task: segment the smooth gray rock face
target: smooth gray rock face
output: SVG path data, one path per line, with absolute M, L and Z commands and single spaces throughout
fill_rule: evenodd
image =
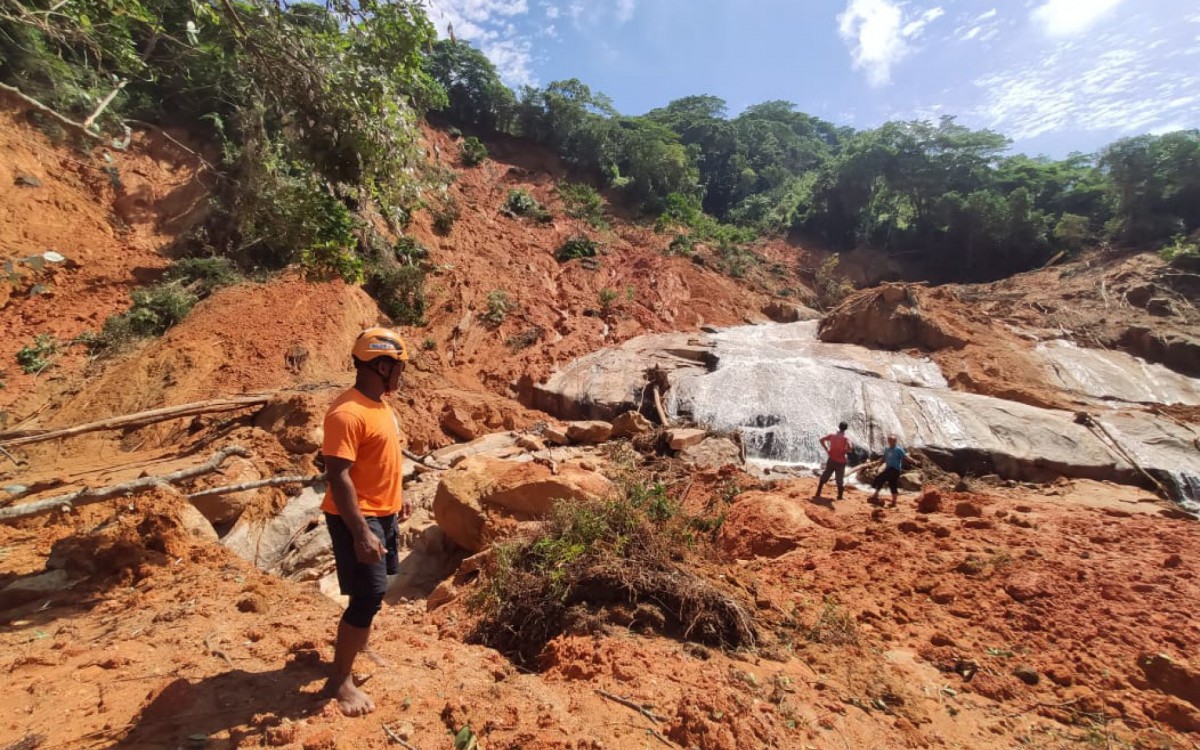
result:
M 922 448 L 946 469 L 975 475 L 994 474 L 1018 480 L 1046 481 L 1060 476 L 1131 482 L 1144 480 L 1131 458 L 1171 489 L 1177 498 L 1200 502 L 1200 453 L 1189 428 L 1146 412 L 1144 402 L 1200 404 L 1200 382 L 1118 352 L 1090 350 L 1059 343 L 1044 344 L 1033 356 L 1041 358 L 1051 380 L 1086 404 L 1098 426 L 1078 425 L 1073 413 L 950 390 L 937 365 L 926 358 L 818 341 L 813 321 L 734 328 L 708 334 L 646 336 L 575 361 L 544 384 L 542 408 L 556 407 L 568 413 L 621 411 L 639 406 L 648 368 L 662 365 L 671 384 L 668 410 L 715 430 L 740 430 L 748 456 L 778 463 L 817 464 L 824 458 L 816 441 L 846 420 L 855 443 L 878 454 L 888 433 L 897 433 L 902 445 Z

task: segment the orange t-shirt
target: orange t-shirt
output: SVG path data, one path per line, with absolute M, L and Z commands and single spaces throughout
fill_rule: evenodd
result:
M 371 400 L 356 389 L 351 388 L 336 399 L 330 407 L 324 419 L 324 438 L 322 452 L 325 456 L 337 457 L 353 462 L 349 474 L 356 491 L 359 509 L 367 516 L 387 516 L 399 511 L 402 504 L 402 448 L 398 421 L 391 407 L 384 403 Z M 331 491 L 327 490 L 321 510 L 334 514 L 338 513 Z

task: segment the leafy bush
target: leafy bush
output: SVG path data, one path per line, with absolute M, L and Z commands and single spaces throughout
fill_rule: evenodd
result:
M 521 216 L 532 218 L 540 222 L 548 222 L 553 217 L 529 192 L 524 189 L 515 188 L 508 191 L 502 213 L 512 218 L 523 217 Z
M 605 218 L 605 211 L 603 198 L 596 190 L 589 185 L 582 183 L 561 183 L 558 188 L 559 195 L 564 204 L 568 216 L 586 221 L 595 228 L 600 229 L 607 228 L 608 224 Z
M 476 137 L 471 136 L 464 139 L 460 147 L 460 157 L 463 165 L 469 167 L 478 165 L 488 158 L 488 151 L 485 145 Z
M 454 224 L 460 216 L 460 209 L 456 200 L 451 196 L 440 207 L 433 209 L 432 214 L 434 231 L 440 235 L 447 236 L 451 233 Z
M 494 327 L 497 327 L 503 323 L 507 316 L 510 310 L 511 304 L 507 295 L 503 290 L 493 290 L 488 294 L 487 303 L 487 307 L 484 313 L 479 317 L 483 320 Z
M 557 252 L 556 256 L 560 263 L 579 258 L 587 258 L 594 257 L 597 253 L 597 245 L 594 241 L 587 237 L 582 235 L 574 235 L 566 240 Z
M 612 312 L 613 305 L 619 296 L 617 291 L 609 288 L 602 288 L 598 294 L 601 312 L 606 315 Z
M 837 306 L 847 296 L 854 291 L 854 287 L 845 276 L 840 274 L 837 270 L 839 259 L 837 255 L 831 255 L 821 264 L 816 273 L 816 290 L 817 299 L 821 306 L 827 309 Z
M 690 236 L 683 234 L 676 234 L 668 246 L 667 254 L 675 256 L 690 256 L 694 251 L 694 247 L 695 243 Z
M 235 269 L 229 259 L 221 257 L 208 257 L 206 258 L 187 258 L 173 261 L 164 274 L 164 281 L 169 282 L 178 282 L 186 287 L 199 298 L 205 298 L 221 287 L 232 285 L 241 282 L 241 276 Z
M 364 279 L 364 262 L 352 249 L 329 242 L 311 246 L 302 253 L 301 264 L 305 270 L 306 277 L 312 280 L 327 281 L 338 278 L 352 284 L 360 284 Z
M 1194 242 L 1188 242 L 1182 235 L 1178 235 L 1173 238 L 1171 243 L 1160 249 L 1159 253 L 1160 257 L 1169 262 L 1177 258 L 1184 257 L 1193 258 L 1200 257 L 1200 243 Z
M 376 300 L 381 310 L 396 324 L 416 326 L 425 325 L 424 315 L 427 304 L 424 291 L 425 271 L 419 266 L 386 266 L 372 269 L 368 274 L 365 286 L 366 291 Z
M 42 333 L 37 335 L 32 343 L 19 350 L 16 355 L 16 360 L 26 374 L 37 374 L 49 367 L 60 352 L 60 345 L 53 335 Z
M 184 319 L 198 300 L 197 296 L 188 290 L 179 282 L 173 282 L 135 290 L 131 293 L 132 305 L 128 311 L 108 318 L 99 335 L 90 344 L 93 353 L 106 353 L 118 350 L 138 339 L 159 336 Z
M 395 243 L 392 249 L 392 254 L 395 261 L 402 264 L 411 265 L 427 260 L 429 253 L 428 249 L 423 246 L 410 236 L 401 236 Z
M 640 627 L 688 640 L 724 647 L 749 646 L 757 639 L 748 608 L 732 595 L 694 573 L 686 563 L 693 537 L 687 521 L 663 485 L 639 486 L 607 500 L 558 502 L 535 535 L 494 546 L 494 564 L 485 576 L 475 602 L 484 613 L 469 639 L 497 649 L 519 663 L 533 663 L 546 643 L 568 627 L 580 627 L 622 617 L 621 612 L 635 611 Z
M 1089 220 L 1083 216 L 1068 213 L 1062 215 L 1053 230 L 1054 239 L 1060 243 L 1068 252 L 1077 252 L 1093 239 L 1093 234 L 1091 230 Z
M 508 337 L 505 342 L 509 349 L 514 352 L 530 347 L 538 341 L 542 337 L 544 330 L 539 326 L 534 326 L 519 333 Z

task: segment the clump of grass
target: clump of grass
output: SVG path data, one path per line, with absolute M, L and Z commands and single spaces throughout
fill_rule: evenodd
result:
M 531 346 L 537 342 L 542 336 L 544 332 L 540 326 L 534 326 L 511 336 L 506 339 L 506 344 L 510 350 L 514 352 L 522 350 Z
M 557 252 L 556 256 L 560 263 L 579 258 L 589 258 L 594 257 L 597 253 L 597 243 L 584 235 L 574 235 L 566 240 Z
M 501 212 L 511 218 L 527 217 L 543 223 L 548 222 L 552 219 L 551 214 L 525 189 L 516 188 L 509 190 Z
M 596 229 L 608 229 L 608 223 L 605 217 L 605 208 L 602 196 L 592 186 L 582 183 L 564 183 L 559 185 L 558 191 L 568 216 L 583 220 Z
M 35 338 L 33 342 L 19 350 L 16 355 L 16 360 L 26 374 L 38 374 L 49 367 L 60 352 L 61 346 L 59 341 L 52 335 L 45 333 L 39 333 Z
M 827 597 L 824 601 L 822 610 L 807 633 L 808 640 L 818 643 L 834 645 L 856 645 L 858 641 L 858 634 L 856 621 L 850 613 L 846 610 L 832 597 Z
M 502 290 L 493 290 L 488 294 L 486 310 L 480 316 L 485 322 L 494 327 L 500 326 L 508 316 L 511 307 L 511 303 L 506 292 Z

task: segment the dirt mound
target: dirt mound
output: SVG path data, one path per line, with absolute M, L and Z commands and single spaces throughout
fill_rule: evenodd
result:
M 929 287 L 920 284 L 888 283 L 855 293 L 821 320 L 818 333 L 822 341 L 888 349 L 916 349 L 929 354 L 937 362 L 950 385 L 956 389 L 1051 408 L 1070 408 L 1070 402 L 1049 383 L 1040 367 L 1029 355 L 1032 344 L 962 300 L 954 287 Z
M 12 264 L 10 284 L 0 285 L 0 379 L 8 386 L 0 392 L 0 408 L 16 416 L 36 408 L 38 392 L 63 388 L 65 376 L 76 377 L 85 363 L 84 347 L 64 345 L 86 331 L 99 331 L 107 317 L 128 308 L 130 289 L 156 279 L 168 260 L 159 251 L 196 220 L 206 206 L 205 191 L 194 157 L 175 147 L 159 133 L 135 132 L 130 150 L 118 152 L 101 148 L 75 148 L 52 140 L 7 106 L 6 97 L 0 97 L 0 230 L 0 263 Z M 51 365 L 35 376 L 15 365 L 15 354 L 43 334 L 64 343 Z M 25 262 L 48 251 L 55 251 L 67 259 L 61 263 Z

